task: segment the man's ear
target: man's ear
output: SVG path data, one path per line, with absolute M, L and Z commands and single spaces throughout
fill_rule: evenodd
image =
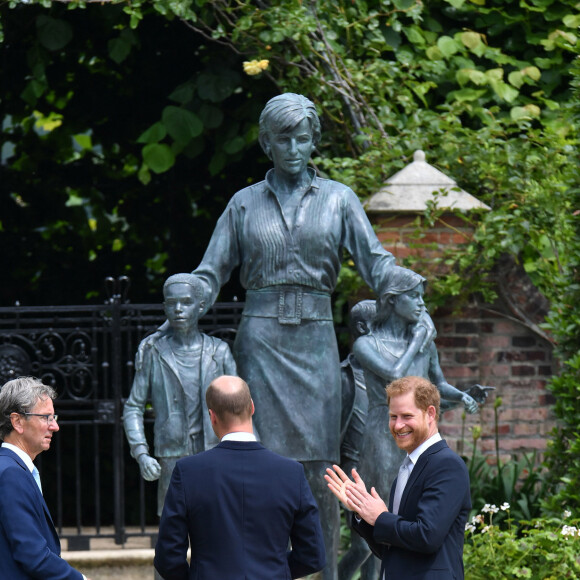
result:
M 208 409 L 209 414 L 211 423 L 214 427 L 216 425 L 217 421 L 217 416 L 213 410 L 212 409 Z
M 205 301 L 203 300 L 201 300 L 199 304 L 199 310 L 200 314 L 203 314 L 205 311 Z
M 13 429 L 19 434 L 22 434 L 23 430 L 24 430 L 23 421 L 24 420 L 22 415 L 18 413 L 14 412 L 10 414 L 10 417 Z
M 436 418 L 436 410 L 434 406 L 432 405 L 430 405 L 427 410 L 428 416 L 430 419 L 435 420 Z

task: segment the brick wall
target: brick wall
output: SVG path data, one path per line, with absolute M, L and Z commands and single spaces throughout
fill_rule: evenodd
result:
M 502 399 L 498 423 L 500 453 L 503 459 L 536 450 L 541 458 L 550 432 L 555 425 L 555 418 L 551 406 L 553 398 L 546 388 L 546 383 L 555 371 L 550 342 L 534 331 L 545 313 L 546 305 L 535 291 L 525 273 L 514 268 L 503 268 L 496 273 L 500 297 L 494 305 L 474 303 L 457 315 L 440 308 L 433 318 L 439 334 L 436 341 L 442 369 L 448 382 L 463 390 L 476 383 L 497 387 L 479 413 L 463 420 L 461 408 L 449 411 L 443 415 L 440 428 L 452 448 L 459 452 L 471 450 L 471 428 L 475 425 L 481 426 L 481 438 L 477 444 L 480 451 L 490 455 L 490 462 L 495 461 L 495 444 L 494 401 L 499 395 Z M 414 266 L 415 271 L 430 279 L 441 273 L 442 266 L 434 262 L 446 246 L 463 244 L 471 238 L 472 230 L 469 224 L 459 217 L 449 214 L 441 217 L 426 233 L 417 238 L 417 226 L 426 218 L 416 215 L 370 215 L 378 236 L 385 248 L 394 254 L 398 263 L 411 254 L 421 259 Z
M 497 397 L 501 397 L 502 403 L 498 410 L 498 425 L 500 453 L 503 459 L 526 452 L 537 450 L 540 458 L 546 447 L 547 438 L 556 421 L 551 406 L 554 398 L 545 386 L 554 371 L 551 344 L 518 321 L 504 317 L 509 315 L 499 300 L 495 305 L 474 306 L 455 316 L 439 311 L 434 319 L 438 332 L 436 343 L 444 375 L 449 383 L 463 390 L 475 383 L 497 387 L 478 414 L 465 417 L 464 425 L 462 409 L 455 409 L 444 413 L 439 428 L 453 449 L 459 452 L 470 450 L 472 441 L 471 428 L 475 425 L 481 426 L 481 438 L 477 443 L 479 451 L 495 456 L 495 434 L 494 403 Z

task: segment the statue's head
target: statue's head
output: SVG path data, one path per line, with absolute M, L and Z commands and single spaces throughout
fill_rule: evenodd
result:
M 293 129 L 304 120 L 308 121 L 312 135 L 312 142 L 315 148 L 320 141 L 321 136 L 320 121 L 314 104 L 307 98 L 302 95 L 291 93 L 284 93 L 269 100 L 261 114 L 259 122 L 259 141 L 265 153 L 270 157 L 270 135 L 284 133 Z
M 419 290 L 422 296 L 426 282 L 426 279 L 412 270 L 397 266 L 385 270 L 385 275 L 383 280 L 378 289 L 377 310 L 377 320 L 387 320 L 393 309 L 396 297 L 412 291 Z
M 163 287 L 164 296 L 165 296 L 168 288 L 173 284 L 184 284 L 188 285 L 193 288 L 195 294 L 199 299 L 203 299 L 203 295 L 204 291 L 203 285 L 199 277 L 194 274 L 190 273 L 180 273 L 169 276 L 166 280 Z
M 371 323 L 376 314 L 376 301 L 368 299 L 359 302 L 352 307 L 349 317 L 350 323 L 350 329 L 352 334 L 355 339 L 370 332 Z
M 196 275 L 189 273 L 180 273 L 168 277 L 164 284 L 163 290 L 165 311 L 170 325 L 178 328 L 194 321 L 196 322 L 206 311 L 204 297 L 204 287 L 201 281 Z

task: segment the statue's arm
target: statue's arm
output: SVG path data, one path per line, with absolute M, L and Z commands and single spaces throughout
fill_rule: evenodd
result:
M 344 238 L 343 245 L 352 257 L 358 272 L 367 284 L 376 292 L 384 277 L 383 273 L 385 268 L 390 268 L 395 265 L 395 259 L 392 254 L 386 251 L 378 239 L 358 198 L 353 191 L 347 188 L 345 192 L 345 200 L 343 210 Z
M 228 344 L 224 342 L 221 347 L 223 364 L 224 374 L 232 376 L 236 376 L 238 375 L 236 362 L 235 361 Z
M 150 395 L 150 383 L 149 378 L 151 367 L 151 346 L 147 346 L 142 343 L 139 346 L 137 359 L 141 359 L 138 363 L 136 360 L 136 371 L 130 394 L 124 406 L 123 415 L 123 422 L 126 435 L 130 448 L 132 456 L 137 459 L 144 454 L 149 455 L 149 448 L 146 440 L 144 426 L 144 415 L 146 404 Z
M 409 368 L 411 364 L 421 349 L 425 341 L 427 330 L 424 326 L 419 325 L 415 325 L 412 329 L 411 339 L 405 352 L 399 358 L 393 357 L 387 357 L 382 353 L 377 350 L 375 341 L 372 335 L 368 335 L 360 337 L 356 340 L 353 346 L 353 352 L 362 367 L 368 369 L 388 383 L 399 378 L 406 376 Z
M 383 356 L 378 351 L 372 335 L 365 335 L 357 339 L 353 345 L 353 353 L 363 369 L 368 370 L 381 377 L 387 384 L 395 379 L 395 367 L 396 359 Z
M 443 400 L 444 398 L 447 402 L 442 405 L 442 410 L 447 410 L 458 406 L 449 402 L 463 403 L 465 410 L 469 413 L 475 413 L 478 409 L 478 403 L 469 394 L 464 392 L 449 384 L 445 379 L 439 363 L 437 350 L 433 343 L 430 348 L 429 374 L 429 378 L 437 387 Z
M 150 394 L 151 346 L 144 346 L 140 354 L 142 359 L 138 365 L 130 395 L 124 406 L 123 419 L 125 431 L 132 455 L 138 462 L 142 477 L 149 481 L 157 480 L 161 473 L 161 468 L 157 460 L 150 455 L 144 429 L 144 417 L 145 407 Z
M 221 288 L 229 279 L 233 270 L 239 265 L 241 253 L 237 220 L 239 211 L 233 198 L 218 220 L 205 253 L 201 262 L 193 273 L 200 277 L 205 286 L 206 307 L 213 305 Z

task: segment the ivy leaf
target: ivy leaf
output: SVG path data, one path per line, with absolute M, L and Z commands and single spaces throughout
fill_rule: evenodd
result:
M 38 17 L 36 23 L 38 31 L 39 42 L 46 48 L 51 51 L 59 50 L 63 48 L 69 43 L 73 36 L 72 27 L 65 21 L 52 18 L 43 14 Z
M 162 116 L 162 120 L 168 133 L 175 141 L 184 145 L 194 138 L 200 135 L 203 129 L 203 124 L 199 117 L 192 112 L 181 108 L 169 105 L 163 111 Z
M 142 151 L 144 161 L 152 171 L 158 174 L 163 173 L 171 168 L 175 162 L 175 155 L 169 146 L 165 144 L 149 144 L 144 147 Z

